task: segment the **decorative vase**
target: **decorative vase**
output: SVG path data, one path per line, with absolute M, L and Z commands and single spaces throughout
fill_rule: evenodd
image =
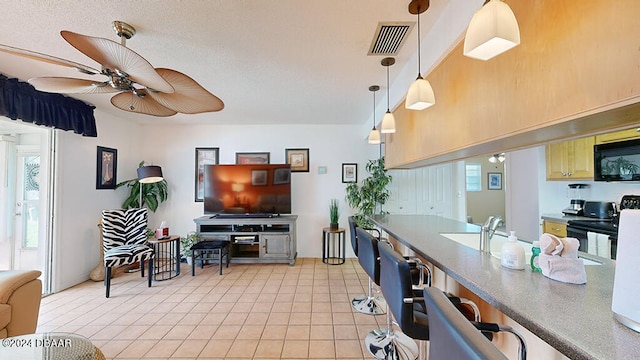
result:
M 191 266 L 193 261 L 193 257 L 190 255 L 188 256 L 186 256 L 187 263 L 190 267 Z
M 330 230 L 337 230 L 339 228 L 339 224 L 337 223 L 330 223 Z

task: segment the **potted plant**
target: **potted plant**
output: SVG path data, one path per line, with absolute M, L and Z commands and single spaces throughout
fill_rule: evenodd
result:
M 330 229 L 333 230 L 337 230 L 339 226 L 338 227 L 339 217 L 339 201 L 336 199 L 332 199 L 331 198 L 329 207 L 330 225 Z
M 129 194 L 122 204 L 122 209 L 136 208 L 140 208 L 145 204 L 151 211 L 155 212 L 159 204 L 167 199 L 168 193 L 168 188 L 166 180 L 154 183 L 139 183 L 138 178 L 122 181 L 116 185 L 116 189 L 125 186 L 129 187 Z M 139 162 L 139 167 L 144 166 L 145 161 Z M 142 204 L 140 204 L 140 191 L 142 191 Z
M 603 175 L 619 175 L 623 179 L 627 180 L 632 178 L 634 174 L 638 174 L 640 167 L 631 160 L 625 159 L 624 157 L 620 157 L 614 160 L 606 160 L 606 163 L 603 167 Z
M 192 262 L 192 256 L 193 254 L 190 248 L 199 241 L 199 235 L 195 232 L 190 232 L 185 236 L 180 238 L 180 249 L 181 257 L 186 259 L 187 262 L 190 266 Z
M 384 211 L 382 207 L 388 199 L 390 194 L 386 186 L 392 181 L 392 177 L 388 175 L 384 165 L 384 157 L 377 159 L 369 160 L 366 166 L 366 171 L 370 174 L 367 178 L 363 179 L 361 185 L 354 183 L 349 184 L 346 189 L 346 200 L 351 207 L 357 209 L 358 213 L 354 217 L 358 226 L 365 228 L 371 228 L 373 224 L 365 216 L 377 214 L 387 214 L 388 212 Z

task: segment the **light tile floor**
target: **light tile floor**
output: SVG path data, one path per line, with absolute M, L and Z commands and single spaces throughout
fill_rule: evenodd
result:
M 356 259 L 348 259 L 344 265 L 327 265 L 314 258 L 300 258 L 293 267 L 286 264 L 247 265 L 231 264 L 219 277 L 217 265 L 209 265 L 202 269 L 196 268 L 196 276 L 192 277 L 188 264 L 182 264 L 181 275 L 173 279 L 155 282 L 148 289 L 146 279 L 141 278 L 139 273 L 119 273 L 111 281 L 111 298 L 105 299 L 103 282 L 88 281 L 66 290 L 43 298 L 39 318 L 37 332 L 69 332 L 85 336 L 101 349 L 108 359 L 368 359 L 373 358 L 364 347 L 363 339 L 371 329 L 385 327 L 385 315 L 374 316 L 355 313 L 350 304 L 352 297 L 366 293 L 368 278 Z

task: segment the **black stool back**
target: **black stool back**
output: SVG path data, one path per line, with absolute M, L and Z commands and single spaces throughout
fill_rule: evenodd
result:
M 348 219 L 349 228 L 350 232 L 350 238 L 353 250 L 355 255 L 358 256 L 358 245 L 356 231 L 356 224 L 355 220 L 353 216 L 349 216 Z
M 487 332 L 494 332 L 505 331 L 514 334 L 519 342 L 519 360 L 526 360 L 526 345 L 523 338 L 509 326 L 490 323 L 470 322 L 439 289 L 432 288 L 424 288 L 425 302 L 430 322 L 429 326 L 430 330 L 429 355 L 429 360 L 447 360 L 451 359 L 466 360 L 504 360 L 508 359 L 480 330 Z
M 412 271 L 412 266 L 406 259 L 395 251 L 388 243 L 381 242 L 378 244 L 380 260 L 380 287 L 388 305 L 388 307 L 400 329 L 408 336 L 414 339 L 423 340 L 429 340 L 429 322 L 427 316 L 423 311 L 422 306 L 418 306 L 418 302 L 410 301 L 406 301 L 416 297 L 413 290 Z
M 378 244 L 378 239 L 363 229 L 359 227 L 356 230 L 356 235 L 358 246 L 358 261 L 370 278 L 374 281 L 376 285 L 379 285 L 380 271 Z

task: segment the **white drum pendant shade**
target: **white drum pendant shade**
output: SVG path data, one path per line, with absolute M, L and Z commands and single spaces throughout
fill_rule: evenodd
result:
M 520 36 L 518 24 L 515 15 L 508 5 L 500 0 L 491 0 L 474 14 L 466 32 L 463 52 L 465 56 L 481 60 L 488 60 L 520 44 Z
M 423 110 L 435 104 L 435 95 L 430 83 L 422 77 L 418 77 L 411 85 L 408 91 L 405 103 L 405 108 L 412 110 Z
M 395 120 L 394 116 L 391 112 L 387 111 L 384 116 L 380 128 L 381 126 L 380 132 L 384 134 L 389 133 L 395 133 L 396 131 L 395 124 Z

